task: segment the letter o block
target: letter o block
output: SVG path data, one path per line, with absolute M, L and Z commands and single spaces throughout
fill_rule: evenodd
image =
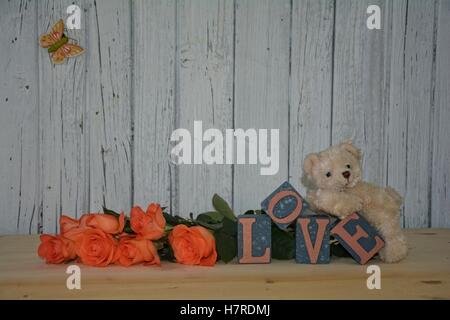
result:
M 365 264 L 384 247 L 384 241 L 374 228 L 358 213 L 353 213 L 338 223 L 336 225 L 331 231 L 334 236 L 341 244 L 352 256 L 360 264 Z
M 279 228 L 284 230 L 300 216 L 303 210 L 307 208 L 307 204 L 296 190 L 292 186 L 289 182 L 285 182 L 268 196 L 261 204 L 262 209 L 266 211 L 273 221 Z
M 247 214 L 238 216 L 238 262 L 242 264 L 255 264 L 270 263 L 271 259 L 271 220 L 267 215 L 261 214 Z

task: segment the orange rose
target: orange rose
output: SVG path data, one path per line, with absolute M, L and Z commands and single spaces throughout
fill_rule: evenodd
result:
M 217 259 L 217 254 L 215 246 L 215 238 L 211 233 L 201 226 L 190 227 L 190 228 L 184 225 L 176 225 L 169 235 L 169 242 L 173 250 L 177 262 L 183 264 L 192 265 L 213 266 Z
M 143 262 L 147 265 L 151 265 L 153 264 L 160 265 L 160 259 L 157 252 L 156 248 L 151 240 L 142 239 L 140 240 L 135 238 L 129 237 L 122 237 L 120 240 L 117 252 L 117 263 L 123 266 L 127 267 L 131 265 Z
M 137 234 L 137 239 L 159 240 L 164 234 L 164 229 L 166 225 L 166 222 L 159 204 L 153 203 L 148 206 L 146 213 L 138 206 L 133 207 L 130 214 L 130 224 L 133 231 Z
M 60 218 L 60 233 L 63 234 L 68 232 L 73 229 L 77 228 L 81 225 L 80 224 L 79 220 L 73 218 L 68 216 L 62 215 Z
M 53 235 L 42 234 L 40 237 L 41 243 L 38 249 L 38 255 L 48 263 L 58 264 L 66 261 L 75 259 L 76 257 L 74 242 L 60 235 L 52 236 Z
M 82 230 L 81 234 L 77 238 L 75 243 L 76 247 L 76 251 L 82 262 L 87 265 L 102 267 L 106 266 L 111 263 L 115 262 L 116 258 L 117 241 L 109 234 L 100 229 L 89 229 Z
M 107 214 L 85 214 L 81 217 L 80 222 L 80 227 L 88 227 L 100 229 L 106 233 L 112 234 L 116 234 L 121 233 L 124 227 L 125 223 L 125 216 L 122 211 L 118 219 L 114 216 Z

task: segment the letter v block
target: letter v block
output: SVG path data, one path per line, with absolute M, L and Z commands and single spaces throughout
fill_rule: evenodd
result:
M 384 247 L 384 241 L 374 228 L 358 213 L 353 213 L 338 223 L 331 231 L 334 236 L 341 244 L 352 256 L 360 264 L 365 264 Z
M 292 186 L 289 182 L 285 182 L 268 196 L 261 204 L 262 209 L 266 211 L 276 225 L 281 229 L 285 229 L 300 216 L 303 210 L 308 206 L 301 196 Z
M 297 219 L 296 232 L 296 262 L 306 264 L 325 264 L 330 262 L 330 228 L 331 226 L 329 217 L 324 216 L 311 216 L 307 217 L 302 217 Z
M 270 263 L 271 259 L 271 220 L 267 215 L 261 214 L 246 214 L 238 216 L 238 262 L 242 264 L 249 264 L 253 263 L 255 264 Z

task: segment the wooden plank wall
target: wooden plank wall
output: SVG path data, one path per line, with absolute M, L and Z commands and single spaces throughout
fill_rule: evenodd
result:
M 0 84 L 0 234 L 19 233 L 57 232 L 58 218 L 62 213 L 76 217 L 85 212 L 97 212 L 104 206 L 128 212 L 133 204 L 144 206 L 155 200 L 175 213 L 183 215 L 209 210 L 213 193 L 217 192 L 232 204 L 237 213 L 258 207 L 261 200 L 286 178 L 304 194 L 301 166 L 305 155 L 351 137 L 363 150 L 365 178 L 378 184 L 394 186 L 406 197 L 401 217 L 404 227 L 450 227 L 450 143 L 450 66 L 448 60 L 450 52 L 450 0 L 257 0 L 81 0 L 76 2 L 82 9 L 82 29 L 67 32 L 87 49 L 86 53 L 59 66 L 52 66 L 46 51 L 38 47 L 38 36 L 46 32 L 57 19 L 67 17 L 66 10 L 73 0 L 13 0 L 0 2 L 0 69 L 2 73 Z M 280 129 L 280 149 L 279 170 L 275 176 L 260 176 L 260 165 L 174 165 L 170 160 L 170 135 L 174 129 L 182 127 L 193 131 L 194 120 L 203 121 L 203 128 Z M 368 4 L 377 4 L 381 7 L 382 30 L 368 30 L 366 26 Z

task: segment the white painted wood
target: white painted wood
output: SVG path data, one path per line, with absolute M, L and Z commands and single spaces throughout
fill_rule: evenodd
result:
M 175 100 L 175 23 L 176 12 L 175 1 L 142 1 L 132 1 L 133 7 L 133 89 L 132 106 L 133 110 L 134 142 L 133 156 L 134 166 L 133 203 L 146 207 L 151 202 L 159 202 L 164 206 L 169 206 L 174 208 L 175 204 L 171 202 L 171 194 L 176 192 L 171 189 L 171 179 L 175 180 L 173 169 L 169 164 L 169 139 L 175 124 L 174 104 Z
M 387 140 L 387 184 L 396 189 L 403 197 L 406 193 L 406 173 L 407 127 L 407 107 L 405 94 L 405 47 L 407 0 L 398 1 L 392 0 L 387 8 L 393 8 L 387 12 L 392 12 L 390 29 L 388 29 L 391 34 L 390 69 L 389 78 L 389 100 L 386 126 Z M 405 220 L 403 204 L 401 212 L 401 221 L 403 226 Z
M 42 199 L 42 216 L 40 222 L 42 232 L 58 232 L 59 215 L 63 214 L 77 216 L 87 211 L 89 187 L 85 162 L 86 158 L 86 143 L 88 136 L 84 128 L 86 122 L 85 85 L 85 66 L 86 54 L 71 59 L 60 65 L 52 65 L 48 53 L 45 49 L 39 49 L 39 126 L 41 187 Z M 47 33 L 58 19 L 66 17 L 66 8 L 74 1 L 68 0 L 38 1 L 38 30 L 39 34 Z M 85 38 L 86 26 L 82 18 L 82 30 L 69 30 L 68 35 L 77 40 L 80 45 L 85 47 L 86 43 Z M 80 8 L 84 9 L 84 3 L 80 2 Z
M 353 139 L 355 145 L 361 148 L 364 154 L 362 165 L 365 179 L 373 183 L 384 185 L 386 176 L 386 146 L 384 134 L 386 109 L 385 100 L 385 77 L 386 73 L 385 54 L 389 34 L 381 30 L 371 30 L 367 28 L 366 21 L 369 16 L 366 12 L 368 5 L 378 5 L 382 12 L 387 12 L 385 1 L 354 1 L 349 0 L 336 2 L 335 44 L 334 63 L 332 137 L 332 143 L 336 144 L 346 139 Z M 382 23 L 382 28 L 386 30 L 387 22 L 386 18 Z
M 433 90 L 433 49 L 434 17 L 435 13 L 434 2 L 427 2 L 415 0 L 409 0 L 408 4 L 405 48 L 404 75 L 405 97 L 407 124 L 407 140 L 406 159 L 407 167 L 406 174 L 405 215 L 405 227 L 426 227 L 430 225 L 429 213 L 430 207 L 429 202 L 432 142 L 430 132 L 430 127 L 432 119 L 432 109 L 431 105 Z
M 193 132 L 194 121 L 202 121 L 203 131 L 212 128 L 220 129 L 225 135 L 225 129 L 233 127 L 233 31 L 234 9 L 233 2 L 225 0 L 204 0 L 202 1 L 180 1 L 177 8 L 178 48 L 177 65 L 178 85 L 177 114 L 179 127 L 188 129 L 193 137 Z M 211 210 L 212 206 L 211 200 L 215 192 L 231 203 L 232 197 L 232 165 L 225 165 L 192 164 L 179 166 L 179 184 L 178 188 L 179 214 L 186 216 L 191 212 L 195 214 Z M 205 141 L 202 146 L 209 145 Z
M 102 205 L 127 212 L 133 203 L 144 206 L 155 200 L 184 216 L 209 209 L 212 193 L 217 192 L 233 203 L 237 213 L 260 206 L 261 200 L 287 178 L 303 193 L 305 188 L 300 184 L 301 168 L 305 154 L 351 137 L 363 149 L 365 178 L 375 183 L 392 185 L 405 197 L 403 221 L 405 227 L 450 226 L 448 181 L 450 175 L 449 120 L 449 2 L 412 0 L 362 1 L 302 0 L 262 1 L 158 1 L 87 0 L 76 2 L 82 8 L 82 30 L 67 32 L 87 49 L 86 53 L 59 66 L 52 66 L 46 50 L 38 47 L 38 36 L 49 31 L 54 21 L 67 17 L 66 9 L 72 0 L 47 0 L 43 1 L 0 1 L 0 69 L 3 76 L 0 82 L 0 234 L 15 233 L 57 232 L 60 213 L 77 216 L 87 211 L 99 211 Z M 170 136 L 174 128 L 185 127 L 192 130 L 193 120 L 202 120 L 205 128 L 280 128 L 280 170 L 276 176 L 260 176 L 260 165 L 194 165 L 176 166 L 169 164 Z M 381 6 L 382 30 L 366 29 L 367 7 L 370 3 Z
M 303 174 L 303 161 L 307 154 L 327 148 L 330 144 L 332 93 L 332 71 L 334 16 L 334 1 L 328 0 L 300 0 L 293 2 L 292 14 L 291 53 L 290 107 L 289 131 L 289 178 L 294 187 L 302 194 L 306 196 L 306 188 L 301 182 Z
M 85 17 L 88 21 L 89 27 L 87 31 L 88 44 L 87 59 L 86 108 L 87 120 L 86 127 L 89 137 L 88 153 L 85 158 L 89 169 L 90 212 L 99 212 L 103 206 L 119 211 L 123 210 L 128 213 L 131 206 L 132 157 L 131 152 L 131 61 L 131 7 L 130 2 L 121 0 L 98 0 L 88 5 Z
M 235 99 L 234 114 L 235 128 L 246 129 L 250 128 L 279 129 L 280 144 L 279 173 L 271 176 L 260 176 L 260 165 L 234 165 L 234 208 L 237 215 L 248 209 L 258 209 L 262 200 L 284 181 L 288 179 L 288 147 L 289 123 L 288 118 L 289 102 L 289 61 L 290 29 L 290 1 L 237 1 L 236 5 L 235 80 Z
M 22 233 L 36 233 L 39 212 L 38 171 L 38 159 L 39 145 L 37 137 L 38 123 L 38 106 L 37 102 L 38 90 L 37 74 L 36 13 L 36 2 L 0 1 L 0 60 L 1 79 L 0 84 L 0 187 L 0 234 Z
M 450 133 L 450 68 L 449 60 L 450 54 L 450 2 L 440 0 L 437 9 L 438 15 L 436 23 L 437 27 L 436 67 L 436 72 L 433 132 L 433 156 L 432 169 L 431 192 L 431 211 L 432 215 L 431 224 L 432 227 L 450 227 L 450 145 L 449 141 Z

